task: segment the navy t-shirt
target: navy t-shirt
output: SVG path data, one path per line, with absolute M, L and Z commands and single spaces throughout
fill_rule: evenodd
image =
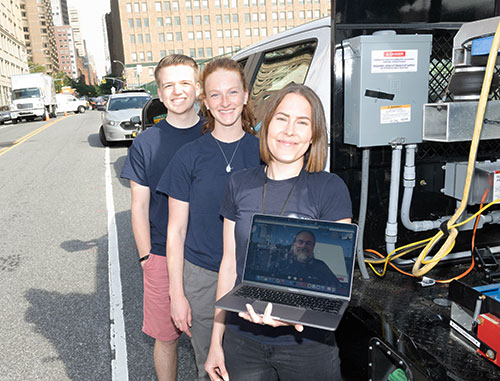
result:
M 161 192 L 181 201 L 189 202 L 189 219 L 184 248 L 184 258 L 193 264 L 214 271 L 218 271 L 222 257 L 222 231 L 223 221 L 219 213 L 227 181 L 231 174 L 240 170 L 257 166 L 260 162 L 259 153 L 259 143 L 256 137 L 247 133 L 239 141 L 228 143 L 215 140 L 211 133 L 207 133 L 200 138 L 182 147 L 173 158 L 161 178 L 156 189 Z M 231 173 L 226 171 L 227 163 L 221 151 L 222 149 L 232 168 Z
M 130 149 L 120 177 L 132 180 L 141 185 L 149 187 L 150 191 L 150 203 L 149 212 L 151 243 L 151 253 L 166 256 L 166 237 L 168 217 L 168 199 L 164 194 L 156 192 L 156 187 L 161 176 L 173 156 L 181 146 L 198 138 L 202 135 L 201 131 L 204 121 L 200 120 L 197 124 L 189 128 L 175 128 L 164 119 L 140 134 L 136 137 Z
M 250 232 L 251 219 L 254 213 L 263 213 L 273 215 L 279 215 L 286 201 L 291 189 L 295 185 L 282 215 L 292 217 L 335 221 L 347 218 L 352 218 L 352 209 L 350 197 L 347 187 L 341 178 L 335 174 L 324 172 L 309 173 L 303 169 L 298 177 L 279 181 L 267 179 L 265 211 L 263 209 L 263 188 L 266 175 L 263 166 L 235 173 L 228 182 L 221 210 L 221 216 L 235 222 L 235 229 L 237 276 L 236 285 L 241 282 L 244 263 Z M 247 336 L 262 343 L 278 345 L 289 345 L 299 342 L 304 339 L 322 340 L 327 332 L 307 327 L 301 334 L 292 327 L 281 327 L 277 328 L 254 324 L 238 317 L 237 314 L 228 312 L 226 322 L 229 329 L 234 329 Z

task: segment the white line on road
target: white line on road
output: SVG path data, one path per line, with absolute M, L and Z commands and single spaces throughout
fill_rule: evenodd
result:
M 110 341 L 112 356 L 112 362 L 111 364 L 113 381 L 128 381 L 128 369 L 126 339 L 125 326 L 123 312 L 122 289 L 121 282 L 117 231 L 112 187 L 110 163 L 110 150 L 106 146 L 105 153 L 105 171 L 106 193 L 106 199 L 108 218 L 108 265 L 110 300 Z

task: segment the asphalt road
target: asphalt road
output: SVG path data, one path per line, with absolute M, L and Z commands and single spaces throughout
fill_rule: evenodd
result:
M 100 112 L 89 111 L 84 114 L 61 116 L 48 122 L 42 121 L 0 126 L 0 290 L 0 380 L 112 380 L 112 364 L 115 354 L 111 349 L 110 321 L 110 298 L 108 268 L 108 217 L 106 201 L 105 157 L 106 151 L 99 141 Z M 153 340 L 141 332 L 142 318 L 142 278 L 130 224 L 130 191 L 128 182 L 118 178 L 127 154 L 127 145 L 109 148 L 112 191 L 118 241 L 119 263 L 121 278 L 127 361 L 119 370 L 128 374 L 129 380 L 155 380 L 153 361 Z M 179 380 L 195 380 L 194 356 L 189 340 L 182 335 L 179 350 Z

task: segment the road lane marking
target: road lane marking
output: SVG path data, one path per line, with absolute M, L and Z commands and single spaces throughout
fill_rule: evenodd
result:
M 107 146 L 105 149 L 105 171 L 106 193 L 106 200 L 108 219 L 108 269 L 110 300 L 110 341 L 112 357 L 111 367 L 112 369 L 112 381 L 128 381 L 128 368 L 127 355 L 126 336 L 123 309 L 122 290 L 119 258 L 118 239 L 112 188 L 112 181 L 110 163 L 110 150 Z
M 21 144 L 30 138 L 34 136 L 40 132 L 53 125 L 58 122 L 63 120 L 68 117 L 62 117 L 61 119 L 55 120 L 46 124 L 43 125 L 37 129 L 34 130 L 20 138 L 15 141 L 14 142 L 11 146 L 0 149 L 0 156 L 4 155 L 6 153 L 15 147 Z

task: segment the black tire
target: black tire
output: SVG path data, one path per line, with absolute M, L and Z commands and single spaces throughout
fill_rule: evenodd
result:
M 17 124 L 18 122 L 18 120 L 16 119 L 12 119 L 12 124 Z
M 85 113 L 85 107 L 83 106 L 79 106 L 77 110 L 77 112 L 81 114 L 84 113 Z
M 111 145 L 109 141 L 107 140 L 105 135 L 104 132 L 102 125 L 99 130 L 99 137 L 100 141 L 103 146 L 108 147 Z

